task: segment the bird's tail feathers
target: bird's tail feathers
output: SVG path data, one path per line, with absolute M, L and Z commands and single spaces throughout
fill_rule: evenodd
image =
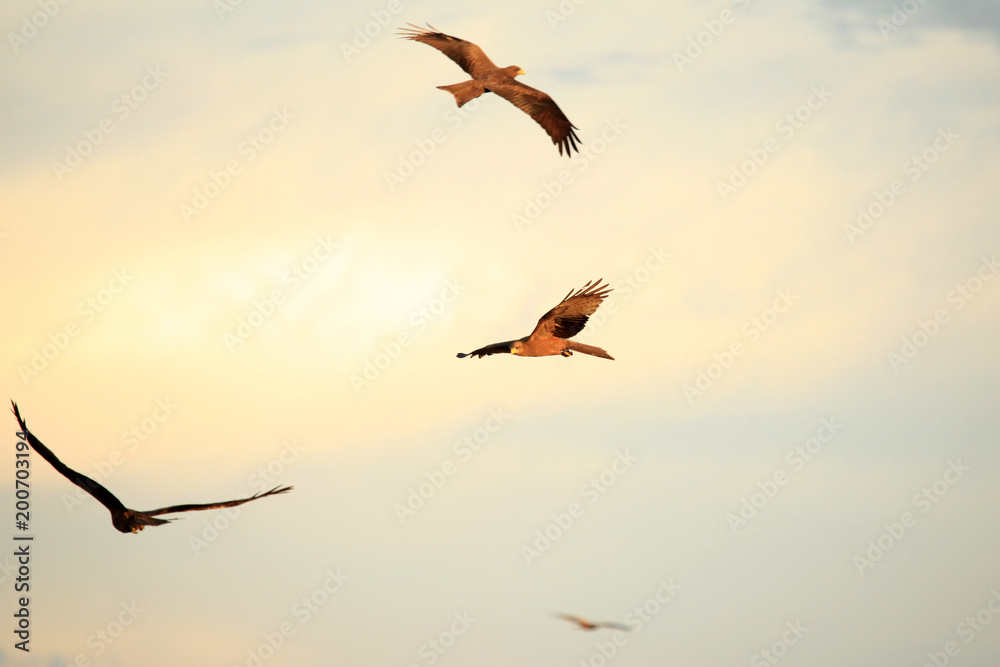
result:
M 567 348 L 573 351 L 579 352 L 598 357 L 614 360 L 614 358 L 604 350 L 598 347 L 573 341 L 567 341 Z
M 124 512 L 118 513 L 112 512 L 112 521 L 115 528 L 121 532 L 130 533 L 135 533 L 142 530 L 148 526 L 157 526 L 166 524 L 174 520 L 172 519 L 159 519 L 148 513 L 131 510 L 127 510 Z
M 461 83 L 442 86 L 437 87 L 450 93 L 454 96 L 458 107 L 461 107 L 471 100 L 476 98 L 483 94 L 486 90 L 482 83 L 474 80 L 470 80 Z
M 145 513 L 137 513 L 136 515 L 137 523 L 144 525 L 156 526 L 170 523 L 174 519 L 160 519 Z

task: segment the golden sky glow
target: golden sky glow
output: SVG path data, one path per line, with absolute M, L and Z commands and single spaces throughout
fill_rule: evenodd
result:
M 36 456 L 32 460 L 32 653 L 14 648 L 11 593 L 0 664 L 191 665 L 539 665 L 767 664 L 764 651 L 789 665 L 920 664 L 955 641 L 955 665 L 987 664 L 1000 650 L 1000 627 L 959 625 L 988 605 L 996 582 L 1000 288 L 996 185 L 1000 22 L 973 3 L 926 4 L 895 18 L 889 1 L 618 3 L 342 3 L 178 2 L 160 6 L 16 1 L 0 9 L 5 45 L 0 51 L 2 354 L 6 385 L 34 433 L 68 465 L 98 479 L 134 509 L 236 498 L 282 483 L 296 490 L 230 511 L 193 513 L 135 536 L 116 533 L 105 510 Z M 490 94 L 461 109 L 437 87 L 467 77 L 432 47 L 394 38 L 396 27 L 425 22 L 480 44 L 498 66 L 523 66 L 522 82 L 549 93 L 579 129 L 581 153 L 567 160 L 528 116 Z M 578 338 L 616 357 L 455 359 L 455 353 L 522 336 L 569 291 L 599 277 L 615 288 Z M 633 625 L 627 635 L 583 632 L 552 616 L 556 612 Z M 13 526 L 15 421 L 10 418 L 5 502 Z M 11 557 L 0 557 L 0 585 L 12 592 Z

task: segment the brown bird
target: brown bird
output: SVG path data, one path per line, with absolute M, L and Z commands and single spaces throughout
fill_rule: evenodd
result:
M 629 631 L 632 629 L 628 626 L 623 624 L 611 622 L 592 622 L 580 617 L 562 614 L 554 614 L 559 618 L 572 622 L 578 625 L 581 629 L 591 631 L 601 628 L 606 628 L 624 631 Z
M 469 81 L 437 87 L 454 95 L 458 108 L 486 92 L 492 92 L 507 100 L 532 117 L 544 129 L 559 148 L 560 156 L 565 151 L 569 157 L 580 141 L 575 132 L 575 127 L 548 94 L 514 80 L 516 76 L 526 74 L 520 66 L 497 67 L 477 44 L 442 33 L 428 24 L 429 31 L 411 23 L 409 28 L 402 28 L 398 34 L 403 38 L 425 43 L 439 50 L 455 62 L 473 78 Z
M 473 357 L 481 357 L 498 353 L 509 353 L 519 356 L 533 357 L 559 355 L 570 357 L 574 351 L 613 360 L 614 358 L 601 348 L 568 340 L 582 330 L 588 320 L 611 290 L 598 279 L 587 283 L 584 287 L 575 292 L 571 291 L 560 303 L 541 317 L 530 335 L 518 340 L 497 343 L 483 347 L 467 354 L 458 352 L 458 358 Z
M 156 519 L 157 515 L 218 508 L 234 507 L 251 501 L 291 490 L 291 486 L 277 487 L 263 493 L 258 493 L 245 499 L 206 504 L 193 504 L 177 505 L 144 512 L 126 508 L 118 499 L 99 483 L 84 475 L 71 469 L 60 461 L 54 454 L 29 431 L 19 413 L 17 405 L 12 400 L 12 409 L 20 428 L 31 447 L 55 468 L 60 473 L 72 482 L 90 494 L 100 502 L 111 512 L 113 525 L 119 531 L 125 533 L 136 533 L 148 526 L 156 526 L 168 523 L 174 519 Z

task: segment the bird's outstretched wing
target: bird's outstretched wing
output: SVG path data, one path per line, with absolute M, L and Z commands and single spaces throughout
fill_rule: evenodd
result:
M 583 618 L 577 616 L 565 614 L 557 613 L 554 616 L 561 619 L 566 620 L 581 626 L 582 627 L 586 627 L 591 624 Z
M 482 347 L 469 353 L 458 353 L 457 358 L 474 357 L 481 358 L 481 357 L 499 353 L 510 353 L 512 343 L 515 341 L 505 341 L 507 342 L 496 343 Z
M 575 292 L 571 291 L 558 305 L 551 309 L 541 317 L 528 339 L 536 339 L 550 336 L 564 339 L 570 338 L 580 332 L 585 326 L 590 315 L 594 313 L 611 290 L 607 285 L 601 285 L 601 279 L 590 282 Z
M 439 50 L 452 60 L 474 78 L 478 78 L 492 70 L 496 69 L 496 65 L 490 60 L 479 46 L 469 41 L 442 33 L 428 23 L 428 30 L 410 23 L 411 27 L 400 29 L 398 34 L 403 38 L 427 44 Z
M 618 630 L 623 631 L 630 631 L 632 628 L 629 626 L 624 624 L 612 622 L 601 622 L 594 624 L 599 628 L 606 628 Z
M 205 504 L 188 504 L 178 505 L 142 512 L 144 514 L 150 516 L 156 516 L 165 514 L 221 508 L 234 507 L 258 499 L 272 495 L 279 494 L 292 490 L 292 486 L 286 486 L 282 487 L 275 487 L 268 491 L 261 493 L 257 493 L 250 497 L 242 499 Z
M 490 86 L 491 91 L 510 102 L 533 118 L 549 135 L 554 144 L 558 145 L 560 154 L 572 155 L 573 150 L 579 151 L 577 145 L 581 142 L 575 131 L 575 127 L 550 96 L 541 91 L 516 81 L 510 83 Z
M 73 470 L 61 462 L 52 451 L 47 448 L 36 436 L 29 431 L 19 412 L 17 405 L 12 400 L 12 410 L 21 430 L 32 448 L 54 467 L 59 473 L 90 494 L 113 513 L 127 508 L 110 492 L 100 484 L 87 476 Z

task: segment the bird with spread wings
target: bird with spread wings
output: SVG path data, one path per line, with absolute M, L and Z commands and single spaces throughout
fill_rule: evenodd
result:
M 598 347 L 568 340 L 580 332 L 586 324 L 590 315 L 594 313 L 611 290 L 607 285 L 601 285 L 601 279 L 590 282 L 575 292 L 571 291 L 561 302 L 542 316 L 539 320 L 531 334 L 521 339 L 491 344 L 467 354 L 458 352 L 458 358 L 473 357 L 481 357 L 499 353 L 509 353 L 519 356 L 531 357 L 556 355 L 571 356 L 574 351 L 613 360 L 614 358 L 604 350 Z
M 605 628 L 626 631 L 632 630 L 629 626 L 623 624 L 611 622 L 592 622 L 577 616 L 562 614 L 555 614 L 556 617 L 575 623 L 583 630 L 591 631 L 601 628 Z
M 250 497 L 244 499 L 205 504 L 192 504 L 176 505 L 149 511 L 139 511 L 126 508 L 118 499 L 99 483 L 63 464 L 27 427 L 19 412 L 17 405 L 12 400 L 12 409 L 19 426 L 30 446 L 61 474 L 94 497 L 110 511 L 114 528 L 123 533 L 136 533 L 148 526 L 156 526 L 168 523 L 174 519 L 159 519 L 154 517 L 165 514 L 221 508 L 233 507 L 268 496 L 287 492 L 291 490 L 291 486 L 277 487 L 263 493 L 257 493 Z
M 429 31 L 410 23 L 410 28 L 401 29 L 399 35 L 403 38 L 427 44 L 441 51 L 470 75 L 472 79 L 465 82 L 437 87 L 452 94 L 459 108 L 486 92 L 493 92 L 511 103 L 529 115 L 544 129 L 559 148 L 560 156 L 565 152 L 570 157 L 580 141 L 575 131 L 575 127 L 548 94 L 514 80 L 516 76 L 526 74 L 519 66 L 498 67 L 490 60 L 479 46 L 471 42 L 442 33 L 428 24 Z

